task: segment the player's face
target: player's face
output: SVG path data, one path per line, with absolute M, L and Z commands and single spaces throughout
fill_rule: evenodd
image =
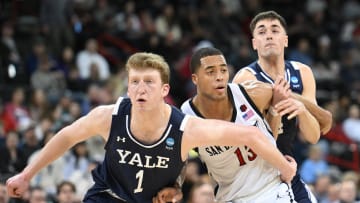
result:
M 226 97 L 227 93 L 227 85 L 229 78 L 229 74 L 227 65 L 225 59 L 223 55 L 216 55 L 204 57 L 200 59 L 201 65 L 196 73 L 192 75 L 192 79 L 195 85 L 197 85 L 197 94 L 205 96 L 211 99 L 222 99 Z
M 151 68 L 139 70 L 131 68 L 128 75 L 128 95 L 131 100 L 132 104 L 135 108 L 137 107 L 141 109 L 150 110 L 158 107 L 160 103 L 164 102 L 164 98 L 168 93 L 170 88 L 168 84 L 164 84 L 162 83 L 159 71 L 155 69 L 151 69 Z
M 280 20 L 270 19 L 259 20 L 256 25 L 254 30 L 252 42 L 253 43 L 253 47 L 258 53 L 259 57 L 264 57 L 264 58 L 276 56 L 283 57 L 284 53 L 284 49 L 288 46 L 288 37 L 285 30 L 281 25 Z

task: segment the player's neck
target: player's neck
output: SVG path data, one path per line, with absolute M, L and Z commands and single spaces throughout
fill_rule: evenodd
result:
M 194 98 L 193 103 L 197 109 L 205 118 L 212 119 L 217 119 L 229 121 L 231 120 L 233 111 L 233 106 L 232 104 L 228 98 L 221 100 L 212 100 L 208 98 L 206 98 L 198 95 Z
M 268 74 L 272 79 L 275 79 L 278 75 L 283 76 L 285 71 L 285 61 L 283 58 L 277 57 L 278 58 L 273 58 L 269 59 L 259 58 L 258 62 L 262 70 Z
M 159 109 L 157 109 L 156 113 L 154 112 L 133 112 L 131 116 L 131 121 L 130 125 L 131 131 L 136 138 L 144 142 L 149 143 L 153 143 L 159 139 L 161 137 L 167 126 L 170 118 L 171 112 L 171 107 L 165 103 L 160 105 Z

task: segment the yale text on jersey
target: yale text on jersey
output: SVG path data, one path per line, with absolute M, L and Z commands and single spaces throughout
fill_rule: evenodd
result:
M 170 158 L 169 157 L 157 156 L 156 157 L 145 155 L 141 155 L 138 153 L 134 153 L 132 152 L 127 150 L 117 149 L 116 151 L 118 152 L 119 156 L 119 163 L 122 164 L 127 164 L 145 168 L 168 168 L 168 164 L 170 160 Z

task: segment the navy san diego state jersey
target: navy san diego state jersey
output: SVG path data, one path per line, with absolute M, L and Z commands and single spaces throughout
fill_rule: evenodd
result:
M 130 129 L 131 113 L 131 101 L 127 98 L 119 98 L 113 111 L 111 128 L 109 137 L 105 147 L 106 151 L 104 161 L 93 172 L 93 176 L 95 184 L 88 192 L 85 198 L 94 195 L 104 192 L 108 192 L 117 198 L 127 202 L 134 202 L 144 203 L 151 202 L 151 199 L 164 187 L 170 187 L 174 185 L 179 174 L 184 164 L 181 157 L 181 143 L 183 131 L 183 127 L 187 117 L 173 106 L 168 125 L 161 138 L 156 142 L 152 144 L 145 144 L 135 138 Z

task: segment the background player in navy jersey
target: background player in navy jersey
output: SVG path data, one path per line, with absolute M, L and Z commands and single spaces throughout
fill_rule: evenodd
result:
M 292 92 L 300 94 L 307 99 L 316 104 L 316 86 L 314 77 L 310 67 L 302 63 L 291 61 L 286 61 L 284 58 L 285 47 L 288 47 L 288 37 L 286 31 L 286 23 L 282 16 L 273 11 L 269 11 L 260 13 L 254 17 L 250 24 L 252 36 L 252 46 L 257 51 L 258 57 L 257 61 L 241 69 L 234 78 L 233 82 L 239 83 L 248 80 L 257 80 L 273 84 L 278 76 L 282 76 L 290 86 Z M 287 154 L 293 156 L 293 144 L 295 137 L 299 131 L 303 138 L 310 143 L 314 143 L 318 142 L 321 133 L 327 132 L 331 127 L 332 118 L 330 113 L 326 116 L 322 118 L 325 125 L 320 129 L 319 124 L 311 113 L 299 102 L 292 98 L 290 98 L 280 102 L 275 96 L 274 98 L 268 116 L 271 127 L 280 122 L 279 135 L 277 141 L 278 147 L 283 154 Z M 292 181 L 292 188 L 297 202 L 315 202 L 316 200 L 310 198 L 311 194 L 297 174 Z M 277 115 L 273 110 L 277 111 L 282 113 Z
M 264 136 L 275 143 L 273 135 L 268 129 L 267 125 L 262 116 L 271 103 L 273 92 L 271 84 L 253 81 L 248 81 L 240 85 L 234 84 L 228 84 L 229 78 L 229 74 L 226 61 L 221 51 L 215 48 L 208 47 L 200 49 L 194 53 L 191 59 L 190 68 L 192 74 L 192 78 L 197 90 L 197 94 L 182 104 L 181 109 L 184 113 L 205 118 L 218 119 L 246 125 L 255 125 L 262 130 Z M 249 148 L 245 146 L 241 146 L 230 148 L 219 148 L 215 146 L 208 146 L 204 147 L 199 147 L 197 151 L 207 167 L 209 173 L 215 180 L 218 185 L 216 197 L 218 202 L 235 202 L 239 201 L 260 202 L 290 202 L 293 197 L 288 187 L 283 188 L 283 184 L 278 176 L 277 170 L 267 164 L 264 160 L 259 157 Z M 280 91 L 291 94 L 288 84 L 279 77 L 275 86 Z M 305 100 L 299 96 L 300 100 L 307 103 L 317 117 L 323 116 L 324 112 L 314 104 Z
M 83 202 L 135 202 L 144 203 L 151 202 L 154 196 L 162 189 L 174 185 L 190 149 L 199 146 L 217 145 L 222 146 L 247 145 L 263 158 L 280 170 L 284 181 L 290 182 L 296 171 L 296 163 L 290 157 L 286 159 L 271 142 L 264 137 L 258 128 L 251 126 L 238 125 L 228 122 L 217 120 L 207 120 L 183 114 L 177 109 L 165 103 L 164 98 L 169 92 L 169 66 L 161 56 L 149 53 L 136 53 L 128 59 L 126 66 L 128 73 L 128 98 L 120 97 L 116 104 L 96 107 L 90 112 L 73 123 L 59 131 L 45 146 L 34 161 L 29 164 L 21 173 L 12 177 L 7 180 L 7 191 L 11 197 L 21 197 L 29 186 L 29 182 L 34 175 L 47 165 L 63 154 L 74 145 L 93 136 L 100 135 L 106 142 L 105 148 L 106 152 L 104 160 L 93 172 L 94 186 L 89 189 Z M 162 202 L 171 201 L 165 198 Z

